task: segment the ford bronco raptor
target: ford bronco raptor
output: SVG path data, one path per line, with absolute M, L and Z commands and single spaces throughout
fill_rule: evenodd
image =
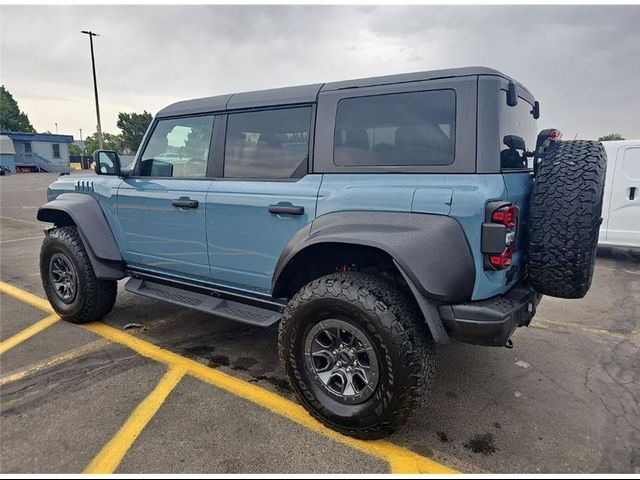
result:
M 130 167 L 125 169 L 115 151 L 98 151 L 94 153 L 95 175 L 62 176 L 48 188 L 48 203 L 39 209 L 38 219 L 52 224 L 41 247 L 40 268 L 44 289 L 56 313 L 73 324 L 99 320 L 111 310 L 116 298 L 118 280 L 128 277 L 125 290 L 263 328 L 279 322 L 278 345 L 281 361 L 297 399 L 322 423 L 348 435 L 371 439 L 391 434 L 408 418 L 431 388 L 435 369 L 435 346 L 457 341 L 489 346 L 510 346 L 513 330 L 530 324 L 542 294 L 566 298 L 584 297 L 591 284 L 601 212 L 606 156 L 599 142 L 561 140 L 559 130 L 536 130 L 541 106 L 523 85 L 493 69 L 476 67 L 378 77 L 187 100 L 166 107 L 155 116 Z

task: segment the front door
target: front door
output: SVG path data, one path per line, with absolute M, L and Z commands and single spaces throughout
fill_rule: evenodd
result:
M 213 281 L 218 284 L 258 294 L 269 295 L 271 290 L 271 280 L 276 263 L 287 242 L 302 228 L 315 217 L 317 197 L 322 175 L 307 174 L 312 110 L 310 106 L 296 107 L 228 114 L 224 162 L 224 178 L 215 181 L 207 197 L 207 233 Z
M 610 201 L 610 206 L 607 225 L 607 242 L 615 245 L 640 247 L 640 147 L 619 147 L 615 160 Z
M 214 119 L 213 115 L 158 119 L 139 159 L 133 175 L 123 181 L 118 190 L 117 209 L 120 228 L 119 237 L 124 259 L 129 266 L 190 279 L 210 280 L 210 276 L 205 227 L 205 212 L 206 194 L 213 182 L 206 176 Z

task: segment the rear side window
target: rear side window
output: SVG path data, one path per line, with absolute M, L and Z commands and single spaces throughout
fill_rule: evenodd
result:
M 168 119 L 158 121 L 142 154 L 139 175 L 141 176 L 191 178 L 202 178 L 206 176 L 206 169 L 209 153 L 214 119 L 213 115 Z
M 640 180 L 640 148 L 630 148 L 625 150 L 624 157 L 623 169 L 624 173 L 629 179 L 634 180 Z
M 276 179 L 298 178 L 306 174 L 309 148 L 309 134 L 311 122 L 311 107 L 298 107 L 294 108 L 229 114 L 227 124 L 224 169 L 224 177 L 231 178 Z
M 448 165 L 454 161 L 456 101 L 455 93 L 452 89 L 349 98 L 340 100 L 337 106 L 334 146 L 334 164 L 344 166 L 385 166 Z
M 535 149 L 538 130 L 536 121 L 531 112 L 534 106 L 521 97 L 518 97 L 518 104 L 512 107 L 507 105 L 506 100 L 506 91 L 503 91 L 504 99 L 500 102 L 501 108 L 499 123 L 500 129 L 500 151 L 501 167 L 503 170 L 524 169 L 529 169 L 533 167 L 533 158 L 524 156 L 525 151 L 532 151 Z

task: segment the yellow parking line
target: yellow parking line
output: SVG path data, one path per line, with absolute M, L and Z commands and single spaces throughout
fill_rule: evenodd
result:
M 456 471 L 402 447 L 383 441 L 364 441 L 343 435 L 326 427 L 309 415 L 302 406 L 270 391 L 214 369 L 143 340 L 101 323 L 91 323 L 83 326 L 87 329 L 112 341 L 126 346 L 143 356 L 183 369 L 189 374 L 208 383 L 254 403 L 279 415 L 360 451 L 377 457 L 387 461 L 390 465 L 392 473 L 457 473 Z
M 2 281 L 0 281 L 0 292 L 4 293 L 44 311 L 53 312 L 52 308 L 47 300 L 24 290 Z
M 35 323 L 0 343 L 0 354 L 2 354 L 36 334 L 45 329 L 59 320 L 59 318 L 55 313 Z
M 360 451 L 388 461 L 392 473 L 425 473 L 446 474 L 459 472 L 409 450 L 385 441 L 362 441 L 343 435 L 326 427 L 309 415 L 302 406 L 265 389 L 204 365 L 104 324 L 93 322 L 82 327 L 112 341 L 126 346 L 141 355 L 182 370 L 187 373 L 208 383 L 261 406 L 279 415 Z M 17 298 L 45 310 L 50 311 L 49 303 L 37 296 L 0 281 L 0 290 Z M 125 445 L 125 453 L 129 446 Z M 88 468 L 94 464 L 95 460 Z
M 84 470 L 84 473 L 113 473 L 118 466 L 133 443 L 156 413 L 169 395 L 185 374 L 185 370 L 179 367 L 171 366 L 156 386 L 150 393 L 136 408 L 120 429 Z
M 54 356 L 21 369 L 11 372 L 0 378 L 0 388 L 6 384 L 14 382 L 30 376 L 39 372 L 61 364 L 101 348 L 111 343 L 108 339 L 102 338 L 97 340 Z

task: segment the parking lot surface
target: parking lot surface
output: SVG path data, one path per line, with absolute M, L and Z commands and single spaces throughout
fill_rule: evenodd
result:
M 120 285 L 116 307 L 103 321 L 82 327 L 61 322 L 49 312 L 39 278 L 38 258 L 45 225 L 35 219 L 37 209 L 46 199 L 46 186 L 57 177 L 51 174 L 0 176 L 0 473 L 153 472 L 351 473 L 420 472 L 552 472 L 640 472 L 640 264 L 603 253 L 598 257 L 592 289 L 583 300 L 563 300 L 545 297 L 531 326 L 514 333 L 514 349 L 478 347 L 460 344 L 440 348 L 434 392 L 403 429 L 382 442 L 358 442 L 320 427 L 295 401 L 277 361 L 276 328 L 259 329 L 127 293 Z

